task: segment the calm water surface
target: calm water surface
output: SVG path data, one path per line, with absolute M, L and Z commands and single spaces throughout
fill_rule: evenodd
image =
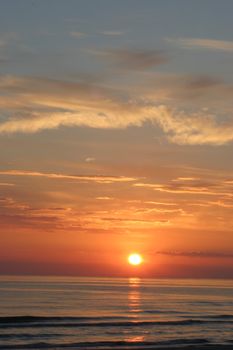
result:
M 40 277 L 12 277 L 1 276 L 0 281 L 0 349 L 73 348 L 77 349 L 82 348 L 131 348 L 138 347 L 147 348 L 159 346 L 176 346 L 188 344 L 195 344 L 198 349 L 199 344 L 233 344 L 233 281 L 215 280 L 164 280 L 131 278 L 127 279 Z

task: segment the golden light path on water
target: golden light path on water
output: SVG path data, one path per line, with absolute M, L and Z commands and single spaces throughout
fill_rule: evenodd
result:
M 135 322 L 139 321 L 139 315 L 142 310 L 141 307 L 141 294 L 140 290 L 141 284 L 141 279 L 137 277 L 133 277 L 129 278 L 129 282 L 128 303 L 129 311 L 131 315 L 131 316 L 135 318 Z M 126 341 L 135 343 L 144 341 L 146 333 L 145 330 L 137 330 L 134 335 L 126 336 Z M 127 329 L 126 332 L 127 334 Z

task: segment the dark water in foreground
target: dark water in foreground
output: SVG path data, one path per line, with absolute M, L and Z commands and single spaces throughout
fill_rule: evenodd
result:
M 141 279 L 134 278 L 126 279 L 42 277 L 2 277 L 0 279 L 0 349 L 44 349 L 48 348 L 57 349 L 69 348 L 78 349 L 111 349 L 171 347 L 177 346 L 178 349 L 193 344 L 198 349 L 209 348 L 210 344 L 229 344 L 229 349 L 233 349 L 233 281 L 207 280 L 171 280 Z

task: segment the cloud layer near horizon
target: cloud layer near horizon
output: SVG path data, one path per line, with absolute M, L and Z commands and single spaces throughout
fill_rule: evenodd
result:
M 161 79 L 156 86 L 150 86 L 149 90 L 131 92 L 92 84 L 69 82 L 47 79 L 7 76 L 1 76 L 0 81 L 0 86 L 2 93 L 0 104 L 2 119 L 0 123 L 0 134 L 9 133 L 33 133 L 48 129 L 55 129 L 62 126 L 70 127 L 74 126 L 107 129 L 120 129 L 132 126 L 142 127 L 147 121 L 160 127 L 170 142 L 180 144 L 199 145 L 203 144 L 220 145 L 233 141 L 233 118 L 230 98 L 233 87 L 217 81 L 203 77 L 196 79 L 192 78 L 182 79 Z M 212 96 L 218 96 L 220 101 L 219 106 L 215 106 L 215 112 L 206 108 L 201 108 L 208 100 Z M 223 108 L 220 96 L 225 96 L 226 102 Z M 207 101 L 203 100 L 203 95 L 206 95 Z M 192 104 L 196 105 L 195 110 Z

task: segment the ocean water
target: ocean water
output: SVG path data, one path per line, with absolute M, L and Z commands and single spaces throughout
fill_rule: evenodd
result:
M 111 278 L 24 277 L 0 276 L 0 349 L 83 349 L 106 349 L 163 348 L 188 346 L 192 345 L 198 349 L 206 346 L 209 350 L 210 344 L 228 344 L 229 349 L 233 349 L 233 281 L 215 280 L 172 280 L 131 278 L 127 279 Z

